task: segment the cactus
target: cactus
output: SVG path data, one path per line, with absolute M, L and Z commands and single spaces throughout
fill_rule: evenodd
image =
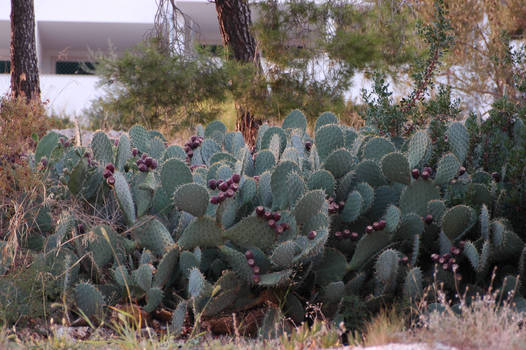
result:
M 102 316 L 103 308 L 105 304 L 104 298 L 100 291 L 90 283 L 82 282 L 75 286 L 75 300 L 78 308 L 89 318 L 97 318 Z

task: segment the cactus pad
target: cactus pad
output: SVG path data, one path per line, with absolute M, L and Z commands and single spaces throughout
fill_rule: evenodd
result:
M 431 181 L 419 180 L 412 183 L 407 187 L 405 188 L 400 197 L 400 208 L 403 213 L 408 213 L 413 212 L 421 216 L 427 215 L 427 205 L 429 201 L 440 198 L 440 194 L 437 188 L 433 185 Z
M 172 196 L 178 186 L 184 184 L 193 182 L 192 174 L 190 170 L 184 162 L 178 159 L 170 159 L 164 163 L 161 170 L 161 180 L 162 186 L 165 192 L 170 196 Z
M 173 239 L 166 227 L 158 220 L 152 217 L 145 217 L 142 222 L 133 232 L 134 235 L 140 246 L 148 249 L 158 256 L 162 256 L 167 250 L 171 249 L 174 244 Z
M 178 188 L 174 195 L 175 201 L 175 206 L 182 210 L 186 211 L 196 217 L 203 216 L 206 212 L 209 200 L 209 195 L 207 190 L 204 186 L 193 183 L 189 183 L 183 185 Z
M 302 131 L 302 133 L 304 133 L 306 129 L 307 125 L 307 121 L 306 118 L 303 113 L 299 110 L 295 109 L 287 115 L 282 124 L 282 128 L 285 129 L 298 129 Z
M 91 143 L 91 147 L 93 151 L 93 157 L 103 165 L 113 162 L 113 155 L 112 144 L 104 132 L 98 131 L 93 136 Z
M 341 217 L 344 222 L 354 222 L 359 216 L 364 206 L 364 203 L 361 195 L 359 191 L 354 191 L 349 194 L 345 203 L 343 211 L 341 213 Z
M 336 178 L 340 178 L 346 175 L 352 168 L 354 164 L 354 160 L 351 154 L 347 150 L 342 148 L 334 151 L 328 156 L 324 164 L 324 168 L 330 172 Z
M 476 218 L 473 209 L 467 206 L 463 205 L 457 205 L 447 210 L 444 214 L 442 218 L 442 230 L 445 234 L 450 240 L 458 239 L 472 227 L 474 223 Z
M 315 138 L 315 142 L 317 151 L 321 161 L 323 161 L 334 151 L 344 146 L 344 137 L 343 133 L 341 129 L 338 125 L 330 124 L 322 127 L 316 131 Z
M 365 145 L 363 149 L 363 158 L 367 159 L 380 160 L 384 156 L 395 151 L 395 146 L 388 140 L 384 138 L 380 137 L 374 137 L 369 139 Z
M 315 132 L 316 132 L 324 126 L 330 124 L 336 124 L 338 123 L 338 119 L 336 115 L 334 113 L 330 112 L 323 112 L 317 119 L 315 125 Z
M 334 194 L 335 183 L 335 179 L 329 171 L 321 169 L 315 172 L 311 175 L 307 183 L 307 185 L 310 190 L 314 190 L 319 189 L 324 190 L 326 196 L 333 196 Z
M 121 172 L 116 171 L 113 175 L 115 180 L 114 187 L 115 194 L 117 198 L 120 207 L 124 215 L 126 221 L 129 225 L 133 225 L 136 220 L 135 207 L 132 195 L 128 184 L 124 176 Z
M 409 185 L 411 181 L 409 163 L 407 159 L 403 154 L 394 152 L 388 154 L 383 157 L 381 161 L 383 174 L 389 181 L 401 183 L 407 185 Z
M 100 317 L 102 314 L 103 307 L 105 304 L 104 298 L 100 291 L 90 283 L 82 282 L 77 284 L 75 288 L 75 299 L 77 306 L 86 316 L 90 318 L 95 317 Z
M 375 187 L 381 186 L 386 184 L 386 181 L 379 166 L 377 162 L 372 160 L 362 160 L 357 166 L 355 170 L 355 178 L 356 182 L 366 182 L 372 186 Z
M 464 163 L 469 147 L 469 134 L 466 128 L 462 123 L 458 122 L 453 122 L 449 127 L 445 134 L 448 136 L 448 142 L 452 151 L 457 157 L 460 162 Z
M 448 153 L 443 156 L 438 162 L 436 175 L 434 180 L 435 184 L 440 185 L 448 183 L 452 179 L 453 179 L 458 172 L 460 167 L 460 163 L 455 155 Z
M 416 167 L 424 158 L 431 144 L 428 136 L 426 132 L 422 131 L 417 131 L 411 138 L 409 142 L 408 149 L 408 159 L 410 168 Z
M 223 241 L 223 231 L 212 218 L 204 216 L 193 220 L 185 229 L 182 234 L 177 243 L 182 249 L 192 249 L 196 247 L 200 247 L 202 248 L 219 246 Z
M 257 247 L 263 250 L 269 249 L 273 244 L 275 240 L 276 234 L 272 228 L 270 228 L 266 221 L 256 216 L 251 216 L 243 219 L 224 233 L 226 239 L 228 239 L 241 246 L 246 248 Z
M 294 214 L 297 224 L 301 225 L 307 222 L 310 218 L 319 213 L 323 206 L 325 202 L 325 196 L 323 191 L 319 190 L 314 190 L 306 193 L 298 202 L 294 210 Z
M 364 235 L 358 242 L 355 251 L 349 264 L 349 268 L 351 271 L 355 270 L 359 268 L 370 259 L 371 259 L 383 249 L 389 245 L 391 241 L 389 237 L 384 231 L 373 232 L 373 233 Z

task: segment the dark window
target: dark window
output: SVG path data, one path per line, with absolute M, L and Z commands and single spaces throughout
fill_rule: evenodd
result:
M 89 75 L 94 74 L 95 67 L 93 62 L 88 62 L 66 61 L 60 61 L 56 63 L 56 74 L 74 74 Z
M 0 74 L 3 73 L 10 73 L 10 61 L 1 61 L 0 59 Z

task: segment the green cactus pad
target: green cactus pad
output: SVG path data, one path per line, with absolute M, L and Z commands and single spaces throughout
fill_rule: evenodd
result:
M 460 167 L 460 163 L 455 155 L 451 153 L 447 153 L 438 162 L 436 175 L 434 180 L 435 184 L 440 185 L 445 184 L 455 177 L 458 172 Z
M 224 258 L 228 263 L 237 276 L 244 281 L 250 284 L 253 283 L 252 278 L 253 273 L 251 268 L 248 264 L 244 254 L 226 246 L 221 246 L 220 250 Z
M 238 131 L 234 132 L 231 132 L 227 133 L 225 137 L 224 144 L 225 150 L 235 156 L 245 145 L 244 139 L 242 133 Z
M 163 293 L 162 289 L 154 287 L 154 288 L 149 289 L 146 294 L 146 299 L 147 303 L 144 307 L 144 310 L 149 313 L 153 312 L 161 303 L 164 297 L 164 293 Z
M 324 191 L 327 196 L 334 196 L 334 190 L 336 181 L 330 172 L 322 169 L 315 172 L 311 175 L 307 183 L 309 190 L 315 190 L 320 189 Z
M 375 276 L 376 280 L 382 284 L 385 291 L 389 291 L 396 286 L 396 282 L 399 270 L 399 260 L 401 253 L 396 250 L 392 249 L 386 249 L 381 253 L 376 261 L 374 269 L 375 269 Z
M 193 268 L 199 267 L 200 266 L 200 262 L 197 256 L 193 253 L 185 250 L 180 253 L 179 263 L 177 266 L 180 272 L 187 278 L 189 277 L 190 271 Z
M 351 150 L 355 141 L 358 137 L 358 134 L 351 126 L 344 131 L 344 145 L 346 149 Z
M 255 174 L 258 175 L 262 174 L 264 172 L 273 168 L 276 162 L 275 158 L 272 152 L 268 150 L 261 150 L 263 151 L 259 151 L 256 155 L 255 162 Z
M 391 242 L 390 238 L 385 232 L 381 231 L 377 231 L 370 234 L 365 234 L 358 242 L 355 251 L 349 264 L 349 270 L 353 271 L 359 268 L 370 259 L 371 259 L 382 250 L 388 246 Z
M 130 129 L 128 133 L 130 137 L 131 141 L 133 147 L 137 148 L 141 153 L 148 153 L 150 150 L 150 141 L 151 137 L 148 131 L 143 127 L 139 125 L 135 125 Z
M 300 173 L 300 170 L 297 164 L 289 161 L 285 161 L 280 163 L 279 163 L 272 173 L 271 178 L 271 184 L 273 204 L 273 208 L 278 209 L 284 209 L 288 204 L 288 200 L 287 177 L 292 172 Z M 260 179 L 260 185 L 261 183 L 261 177 Z
M 296 173 L 290 173 L 287 178 L 288 198 L 289 204 L 292 208 L 299 198 L 303 196 L 306 190 L 306 186 L 305 183 L 300 175 Z
M 312 240 L 307 239 L 305 236 L 301 236 L 296 239 L 296 243 L 300 246 L 301 253 L 294 258 L 293 263 L 302 263 L 314 257 L 316 257 L 323 253 L 325 245 L 329 237 L 329 233 L 327 228 L 317 230 L 316 238 Z
M 362 160 L 357 166 L 355 170 L 355 182 L 366 182 L 372 186 L 375 187 L 386 185 L 386 180 L 382 173 L 382 172 L 377 162 L 373 160 Z
M 234 172 L 232 168 L 228 165 L 224 164 L 217 169 L 216 175 L 216 179 L 220 179 L 226 181 L 231 178 Z
M 224 134 L 226 134 L 226 129 L 227 131 L 225 124 L 220 121 L 216 120 L 211 122 L 206 126 L 204 133 L 204 137 L 207 138 L 212 138 L 214 134 L 214 133 L 218 132 Z
M 402 217 L 401 223 L 395 235 L 397 239 L 403 240 L 408 239 L 412 239 L 416 235 L 420 235 L 424 230 L 424 223 L 421 217 L 414 213 L 408 213 Z
M 153 275 L 153 268 L 151 265 L 147 264 L 143 264 L 138 267 L 138 269 L 132 272 L 132 275 L 134 279 L 136 285 L 140 288 L 145 292 L 149 290 L 151 287 Z
M 363 152 L 363 158 L 368 159 L 377 160 L 379 161 L 384 156 L 395 151 L 395 146 L 388 140 L 382 137 L 374 137 L 369 139 L 367 143 L 364 145 Z
M 149 155 L 154 158 L 157 159 L 161 159 L 161 158 L 165 151 L 165 147 L 164 142 L 161 138 L 157 137 L 155 137 L 151 139 L 150 144 L 150 150 Z
M 324 126 L 330 124 L 336 124 L 338 123 L 338 119 L 336 115 L 334 113 L 330 112 L 323 112 L 317 119 L 315 125 L 315 132 L 316 132 Z
M 359 216 L 364 206 L 364 202 L 360 192 L 354 191 L 349 194 L 345 203 L 343 211 L 341 213 L 341 217 L 344 222 L 348 222 L 350 223 L 355 221 Z
M 433 222 L 436 223 L 440 223 L 442 219 L 442 217 L 446 209 L 446 206 L 443 200 L 432 200 L 428 202 L 427 209 L 427 213 L 432 215 L 433 217 Z
M 221 203 L 217 209 L 216 214 L 216 220 L 219 225 L 226 229 L 230 228 L 236 221 L 238 211 L 239 207 L 239 200 L 236 198 L 228 198 L 223 202 Z
M 307 235 L 310 231 L 317 231 L 328 228 L 329 226 L 329 220 L 327 212 L 318 212 L 318 213 L 309 218 L 308 221 L 301 225 L 301 232 L 303 235 Z
M 124 166 L 128 160 L 132 157 L 131 150 L 131 143 L 129 138 L 126 134 L 122 134 L 119 139 L 116 155 L 115 164 L 115 168 L 119 170 L 123 171 L 124 167 Z
M 386 222 L 386 226 L 385 231 L 389 233 L 393 233 L 397 231 L 398 228 L 401 221 L 401 212 L 399 208 L 394 205 L 391 205 L 387 207 L 387 208 L 384 215 L 384 219 Z
M 211 164 L 210 160 L 213 155 L 219 152 L 221 152 L 221 148 L 220 145 L 213 140 L 211 139 L 204 139 L 200 147 L 200 151 L 202 159 L 206 165 L 210 165 Z
M 35 151 L 35 162 L 39 162 L 42 157 L 50 158 L 52 153 L 57 146 L 60 136 L 58 133 L 52 131 L 48 133 L 39 141 Z
M 475 183 L 480 183 L 488 185 L 492 182 L 492 175 L 484 171 L 478 171 L 474 173 L 472 177 L 472 182 Z
M 483 184 L 477 183 L 472 183 L 469 187 L 468 193 L 472 204 L 475 205 L 491 205 L 493 201 L 492 195 L 488 186 Z
M 165 286 L 168 282 L 171 277 L 174 273 L 179 255 L 179 250 L 174 248 L 170 250 L 164 255 L 159 264 L 157 268 L 157 271 L 154 277 L 153 282 L 153 287 L 161 288 Z
M 102 315 L 102 311 L 105 304 L 104 298 L 100 291 L 90 283 L 82 282 L 77 284 L 74 291 L 75 295 L 75 300 L 78 308 L 89 318 L 95 317 L 99 317 Z
M 272 138 L 273 140 L 276 135 L 279 139 L 279 154 L 277 154 L 278 158 L 285 149 L 287 144 L 287 136 L 285 132 L 281 128 L 273 126 L 268 129 L 264 134 L 261 141 L 261 149 L 271 149 Z
M 116 283 L 120 286 L 124 288 L 129 288 L 133 283 L 132 279 L 127 270 L 127 268 L 121 265 L 116 267 L 113 271 L 113 277 Z
M 279 244 L 273 251 L 270 259 L 273 265 L 279 268 L 286 268 L 291 267 L 293 263 L 293 258 L 300 252 L 300 247 L 293 241 L 286 241 Z
M 269 207 L 272 205 L 273 197 L 272 199 L 271 180 L 271 173 L 269 172 L 265 172 L 260 176 L 258 184 L 258 194 L 260 201 L 264 206 Z
M 404 296 L 413 300 L 420 299 L 423 295 L 423 282 L 422 273 L 419 267 L 412 267 L 408 272 L 406 276 L 404 281 L 403 292 Z
M 169 232 L 163 224 L 158 220 L 152 217 L 144 217 L 133 232 L 134 235 L 137 241 L 140 246 L 148 249 L 158 256 L 162 256 L 167 251 L 173 247 L 174 242 Z
M 300 163 L 300 157 L 296 149 L 289 147 L 287 148 L 286 148 L 281 156 L 280 160 L 283 161 L 291 161 L 296 163 Z
M 158 188 L 154 193 L 154 195 L 152 201 L 152 205 L 151 207 L 152 213 L 160 213 L 164 211 L 169 208 L 172 204 L 172 202 L 169 197 L 166 193 L 163 188 Z
M 357 185 L 355 190 L 360 193 L 361 196 L 363 201 L 362 212 L 363 213 L 369 210 L 371 207 L 375 199 L 375 192 L 373 188 L 368 184 L 364 182 Z
M 355 183 L 353 181 L 355 173 L 352 171 L 348 173 L 345 176 L 338 180 L 336 191 L 336 198 L 338 201 L 343 200 L 345 200 L 352 189 L 352 188 Z
M 242 203 L 245 204 L 251 203 L 252 201 L 255 197 L 257 193 L 257 185 L 255 180 L 251 178 L 246 178 L 244 182 L 242 184 L 240 188 L 240 198 Z
M 294 214 L 297 224 L 301 225 L 307 222 L 310 218 L 319 213 L 323 206 L 325 202 L 325 193 L 321 190 L 314 190 L 308 192 L 298 201 L 294 210 Z
M 481 237 L 486 241 L 490 240 L 489 239 L 489 224 L 490 226 L 489 219 L 489 212 L 487 207 L 484 203 L 481 208 L 481 211 L 479 216 L 480 226 Z
M 175 202 L 175 206 L 197 217 L 203 216 L 205 213 L 208 205 L 209 199 L 209 195 L 207 190 L 204 186 L 193 183 L 190 183 L 179 186 L 174 195 Z
M 429 138 L 426 132 L 422 131 L 417 131 L 411 138 L 409 142 L 408 149 L 408 160 L 410 168 L 416 167 L 424 158 L 430 147 L 431 143 Z
M 130 226 L 134 224 L 136 220 L 135 207 L 132 195 L 128 184 L 124 176 L 121 172 L 117 171 L 113 175 L 115 180 L 114 189 L 115 194 L 120 207 L 124 215 L 125 220 Z
M 382 158 L 381 162 L 383 175 L 390 181 L 399 183 L 409 185 L 411 181 L 409 163 L 407 159 L 403 154 L 394 152 L 386 155 Z
M 205 282 L 205 278 L 199 270 L 198 268 L 192 268 L 190 271 L 188 279 L 188 293 L 190 297 L 195 299 L 199 297 L 204 290 Z
M 300 110 L 296 109 L 295 109 L 287 115 L 282 124 L 282 128 L 285 129 L 298 129 L 302 131 L 302 133 L 304 133 L 306 129 L 307 125 L 307 121 L 305 116 L 304 115 Z
M 91 146 L 93 153 L 93 157 L 103 165 L 113 162 L 113 155 L 112 144 L 104 132 L 99 131 L 94 134 L 91 142 Z
M 396 189 L 391 186 L 381 186 L 376 188 L 374 192 L 374 199 L 373 204 L 368 214 L 369 218 L 376 221 L 384 214 L 387 207 L 391 204 L 398 203 L 399 198 L 399 194 Z
M 228 153 L 224 152 L 217 152 L 211 156 L 209 160 L 209 164 L 212 165 L 219 162 L 225 162 L 230 164 L 234 164 L 237 161 L 235 157 Z
M 182 161 L 186 161 L 186 154 L 183 149 L 183 148 L 177 145 L 172 145 L 165 149 L 162 159 L 165 161 L 172 158 L 176 158 Z
M 253 247 L 257 247 L 263 250 L 269 249 L 273 244 L 277 235 L 274 230 L 270 228 L 266 221 L 256 216 L 251 216 L 243 219 L 238 223 L 224 232 L 224 237 L 239 245 L 246 248 Z
M 446 134 L 448 138 L 448 142 L 452 151 L 457 157 L 460 163 L 464 163 L 469 147 L 469 134 L 465 126 L 460 122 L 453 122 L 449 127 Z
M 182 332 L 186 317 L 187 311 L 187 301 L 181 301 L 177 306 L 174 312 L 173 313 L 171 322 L 170 327 L 170 329 L 174 335 L 175 336 L 179 336 Z
M 276 287 L 280 286 L 285 285 L 289 282 L 293 271 L 292 269 L 289 269 L 260 275 L 260 280 L 258 285 L 262 287 Z
M 413 212 L 421 216 L 425 216 L 427 213 L 427 205 L 429 201 L 440 198 L 440 194 L 438 190 L 431 181 L 426 181 L 421 179 L 416 181 L 404 189 L 400 197 L 400 208 L 403 213 L 408 213 Z
M 479 266 L 479 255 L 477 250 L 473 243 L 469 241 L 466 241 L 462 252 L 467 258 L 470 262 L 474 270 L 477 271 Z
M 91 229 L 87 238 L 87 246 L 93 260 L 97 267 L 102 267 L 113 261 L 114 254 L 124 251 L 123 238 L 116 233 L 112 228 L 106 225 L 100 225 Z
M 459 239 L 472 227 L 475 221 L 476 217 L 472 208 L 464 205 L 457 205 L 447 210 L 444 214 L 442 218 L 442 230 L 448 238 L 452 240 Z
M 324 286 L 332 282 L 336 282 L 342 280 L 347 271 L 347 262 L 345 257 L 342 253 L 337 250 L 333 248 L 325 248 L 323 254 L 323 258 L 315 268 L 316 282 L 319 285 Z
M 326 303 L 337 303 L 341 300 L 345 293 L 345 284 L 341 281 L 336 281 L 328 284 L 324 287 L 323 286 L 322 296 L 322 300 Z
M 324 168 L 331 172 L 332 175 L 336 178 L 340 178 L 346 175 L 352 168 L 354 164 L 354 159 L 350 153 L 350 152 L 343 148 L 334 151 L 328 156 L 324 164 Z
M 186 228 L 176 244 L 183 249 L 192 249 L 196 247 L 206 248 L 207 247 L 215 247 L 223 243 L 223 231 L 212 218 L 204 216 L 194 219 Z
M 343 133 L 341 129 L 338 125 L 330 124 L 332 125 L 326 125 L 317 130 L 315 136 L 315 142 L 319 157 L 322 162 L 334 151 L 343 147 L 344 145 L 344 137 Z
M 194 182 L 193 181 L 192 173 L 186 164 L 182 161 L 178 159 L 170 159 L 164 163 L 161 169 L 161 183 L 163 188 L 167 195 L 171 197 L 175 191 L 177 187 L 183 184 Z

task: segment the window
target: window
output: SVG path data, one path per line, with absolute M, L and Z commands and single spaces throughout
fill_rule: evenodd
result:
M 2 60 L 0 60 L 0 74 L 3 73 L 10 73 L 10 61 Z
M 56 74 L 72 74 L 89 75 L 94 74 L 93 70 L 95 69 L 94 62 L 66 61 L 57 61 L 56 64 Z

